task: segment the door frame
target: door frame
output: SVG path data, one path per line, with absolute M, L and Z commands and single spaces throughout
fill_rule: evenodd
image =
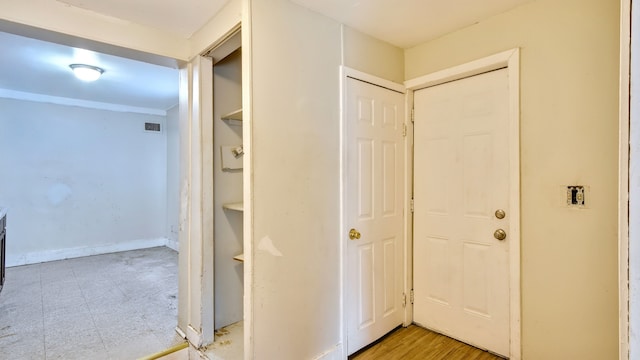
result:
M 638 280 L 629 275 L 638 269 L 638 261 L 630 256 L 630 241 L 638 239 L 638 232 L 629 220 L 634 217 L 629 212 L 638 212 L 637 202 L 638 192 L 629 186 L 633 179 L 637 179 L 637 173 L 638 159 L 634 157 L 635 153 L 630 147 L 631 142 L 637 144 L 638 136 L 637 125 L 632 122 L 631 115 L 637 116 L 638 110 L 632 102 L 631 76 L 637 77 L 631 58 L 632 47 L 638 47 L 638 42 L 633 37 L 638 31 L 637 25 L 632 29 L 632 13 L 637 14 L 638 10 L 632 6 L 632 0 L 621 0 L 620 30 L 620 69 L 619 112 L 619 167 L 618 210 L 618 256 L 619 316 L 619 360 L 627 360 L 634 354 L 639 352 L 638 347 L 630 337 L 631 331 L 639 327 L 639 317 L 631 314 L 630 310 L 638 301 L 631 289 L 638 289 Z
M 340 251 L 340 262 L 341 266 L 340 273 L 340 301 L 341 337 L 342 341 L 341 348 L 342 358 L 347 358 L 348 348 L 348 322 L 346 309 L 347 297 L 347 253 L 349 224 L 345 221 L 346 211 L 347 191 L 346 187 L 347 181 L 347 98 L 347 80 L 351 78 L 402 93 L 406 96 L 406 90 L 404 85 L 384 79 L 341 65 L 340 70 L 340 162 L 339 215 L 340 219 L 339 224 L 340 233 L 339 238 L 341 242 Z M 412 162 L 412 153 L 410 145 L 412 141 L 412 132 L 408 130 L 404 142 L 404 149 L 405 153 L 404 162 L 405 168 L 403 180 L 405 187 L 403 210 L 406 215 L 403 238 L 403 291 L 407 298 L 407 304 L 404 308 L 404 316 L 403 325 L 408 326 L 412 321 L 412 312 L 409 303 L 409 291 L 411 284 L 410 272 L 407 263 L 411 258 L 411 250 L 409 240 L 409 235 L 411 231 L 412 215 L 410 208 L 410 201 L 411 177 L 408 176 Z M 406 110 L 404 122 L 408 128 L 410 124 L 407 120 L 407 114 Z M 405 100 L 405 111 L 407 104 Z
M 212 343 L 214 339 L 214 244 L 205 240 L 213 238 L 213 190 L 205 185 L 212 182 L 213 130 L 213 61 L 204 55 L 225 42 L 231 36 L 242 29 L 241 42 L 243 47 L 242 64 L 243 141 L 244 145 L 243 170 L 244 209 L 243 214 L 244 280 L 244 331 L 243 338 L 244 358 L 251 359 L 253 352 L 253 260 L 252 162 L 252 131 L 251 54 L 251 43 L 249 15 L 250 11 L 244 9 L 241 20 L 222 25 L 214 31 L 218 36 L 216 40 L 200 53 L 180 66 L 179 118 L 180 126 L 180 177 L 181 199 L 179 241 L 178 324 L 175 330 L 196 348 Z M 243 6 L 248 6 L 248 0 L 243 0 Z
M 509 90 L 509 161 L 510 182 L 509 189 L 510 205 L 512 221 L 510 236 L 511 241 L 509 254 L 510 282 L 509 296 L 510 304 L 510 344 L 509 359 L 519 360 L 521 356 L 521 262 L 520 243 L 521 239 L 520 226 L 520 112 L 519 47 L 463 64 L 405 81 L 408 108 L 413 110 L 413 94 L 416 90 L 457 80 L 506 67 L 508 72 Z M 410 121 L 411 131 L 414 124 Z

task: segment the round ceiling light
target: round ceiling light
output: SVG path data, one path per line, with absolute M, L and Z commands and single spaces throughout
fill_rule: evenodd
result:
M 68 66 L 73 70 L 74 74 L 78 79 L 89 82 L 97 80 L 105 71 L 101 68 L 97 67 L 83 64 L 72 64 Z

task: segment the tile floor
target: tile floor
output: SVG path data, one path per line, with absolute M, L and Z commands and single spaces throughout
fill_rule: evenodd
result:
M 177 313 L 178 254 L 167 247 L 153 248 L 8 268 L 4 287 L 0 293 L 0 359 L 66 359 L 108 359 L 121 360 L 134 359 L 161 351 L 176 344 L 182 340 L 175 332 Z

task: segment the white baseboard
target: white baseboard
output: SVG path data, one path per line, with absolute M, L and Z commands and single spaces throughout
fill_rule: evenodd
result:
M 167 238 L 166 240 L 165 238 L 165 246 L 177 252 L 179 252 L 179 242 L 176 240 Z
M 157 238 L 153 239 L 143 239 L 120 243 L 94 246 L 79 247 L 62 249 L 47 250 L 16 255 L 6 254 L 6 266 L 9 267 L 73 258 L 95 255 L 126 251 L 142 249 L 163 246 L 169 247 L 177 251 L 177 242 L 173 248 L 175 242 L 164 238 Z
M 346 359 L 346 357 L 343 353 L 342 343 L 336 345 L 331 349 L 318 356 L 313 359 L 316 360 L 342 360 Z

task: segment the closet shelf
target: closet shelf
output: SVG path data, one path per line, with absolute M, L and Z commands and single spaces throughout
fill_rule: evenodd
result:
M 233 257 L 233 259 L 241 262 L 244 262 L 244 255 L 243 253 L 238 255 L 237 255 Z
M 239 202 L 235 203 L 227 203 L 222 205 L 223 208 L 226 209 L 236 211 L 243 211 L 244 207 L 243 206 L 243 202 Z
M 236 110 L 227 114 L 221 116 L 221 119 L 224 120 L 229 120 L 242 121 L 243 119 L 243 113 L 242 109 L 237 109 L 239 110 Z

